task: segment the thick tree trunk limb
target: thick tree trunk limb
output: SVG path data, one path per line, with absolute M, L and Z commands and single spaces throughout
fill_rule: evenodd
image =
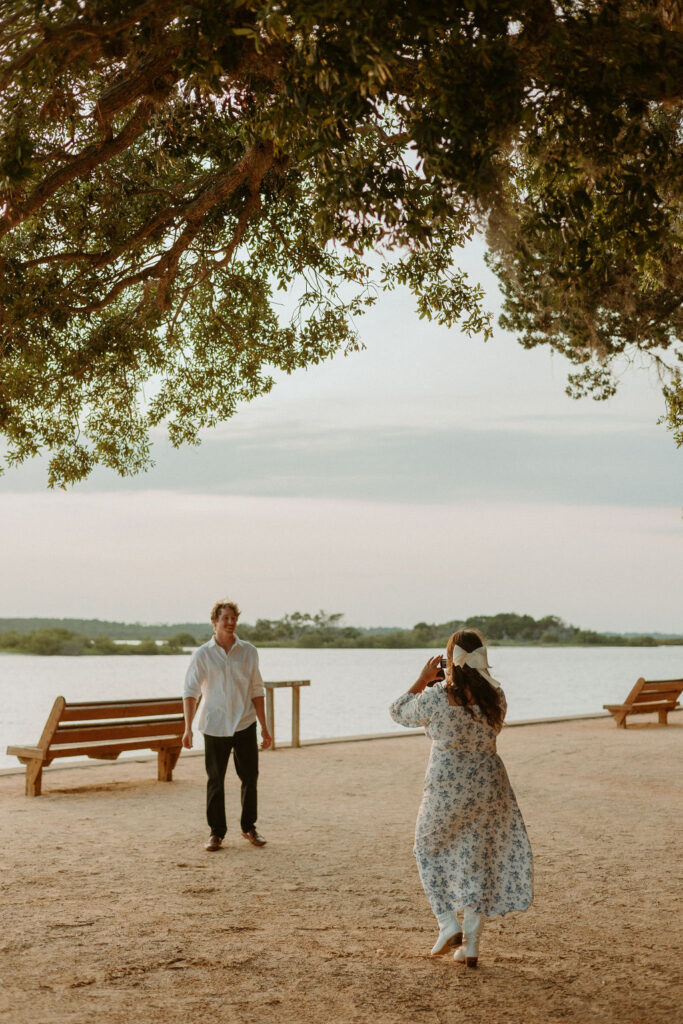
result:
M 273 162 L 273 146 L 269 144 L 252 147 L 236 167 L 203 191 L 186 210 L 187 226 L 172 248 L 158 264 L 160 280 L 157 301 L 161 309 L 167 306 L 167 292 L 175 276 L 180 256 L 190 245 L 201 229 L 201 220 L 206 212 L 233 192 L 247 179 L 250 184 L 250 195 L 238 221 L 237 226 L 229 247 L 228 260 L 244 233 L 248 221 L 252 213 L 260 204 L 258 192 L 263 177 Z
M 35 265 L 64 262 L 82 263 L 97 269 L 102 269 L 139 244 L 159 229 L 169 225 L 181 216 L 187 221 L 200 216 L 245 181 L 253 172 L 250 168 L 254 158 L 254 151 L 250 150 L 238 165 L 217 178 L 213 178 L 211 182 L 185 203 L 166 207 L 159 211 L 115 249 L 97 253 L 90 253 L 79 251 L 71 251 L 38 258 L 22 263 L 21 266 L 28 268 Z M 272 159 L 266 163 L 262 172 L 256 175 L 259 185 L 265 172 L 271 165 Z M 206 195 L 212 196 L 225 191 L 218 199 L 210 198 L 207 205 Z M 0 220 L 0 237 L 11 228 L 4 229 Z
M 98 98 L 95 108 L 95 117 L 104 130 L 109 130 L 112 118 L 142 96 L 149 96 L 157 93 L 166 94 L 170 89 L 170 83 L 178 80 L 179 72 L 172 72 L 173 62 L 177 56 L 176 50 L 169 50 L 162 58 L 156 57 L 145 64 L 139 72 L 114 84 Z
M 245 154 L 235 167 L 219 175 L 192 201 L 185 207 L 184 214 L 188 222 L 203 216 L 211 208 L 224 199 L 248 179 L 261 180 L 274 161 L 274 152 L 272 143 L 255 143 Z
M 182 309 L 192 289 L 203 280 L 214 270 L 223 267 L 228 264 L 244 235 L 249 221 L 255 213 L 260 213 L 262 204 L 258 190 L 263 176 L 262 174 L 256 182 L 250 181 L 250 194 L 241 213 L 231 240 L 222 258 L 206 268 L 200 273 L 195 273 L 183 292 L 177 309 L 170 327 L 170 337 L 172 337 Z M 166 304 L 167 285 L 160 283 L 158 298 L 159 305 L 164 308 Z
M 19 224 L 25 221 L 64 185 L 96 168 L 129 147 L 135 139 L 141 135 L 147 126 L 153 107 L 153 101 L 146 99 L 141 101 L 134 113 L 118 135 L 99 144 L 90 146 L 64 167 L 60 168 L 42 182 L 24 202 L 9 208 L 4 217 L 0 218 L 0 238 Z
M 186 222 L 185 227 L 170 249 L 153 265 L 118 281 L 102 299 L 81 307 L 71 307 L 72 313 L 83 314 L 98 312 L 110 304 L 128 287 L 152 278 L 159 278 L 157 301 L 162 309 L 166 307 L 168 290 L 175 277 L 180 258 L 201 231 L 203 216 L 248 180 L 250 184 L 250 198 L 240 216 L 231 245 L 230 256 L 243 236 L 249 217 L 260 204 L 258 189 L 264 176 L 273 163 L 274 157 L 272 143 L 253 145 L 237 165 L 213 179 L 198 195 L 183 207 L 164 211 L 136 234 L 149 234 L 153 229 L 150 224 L 158 227 L 181 212 Z M 134 244 L 130 240 L 126 248 Z

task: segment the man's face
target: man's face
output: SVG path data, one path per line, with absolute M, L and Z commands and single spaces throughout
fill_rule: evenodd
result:
M 232 609 L 225 607 L 221 612 L 214 625 L 216 640 L 219 644 L 232 641 L 236 627 L 238 618 Z

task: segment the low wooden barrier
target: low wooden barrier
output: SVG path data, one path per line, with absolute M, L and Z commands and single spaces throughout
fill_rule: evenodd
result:
M 298 680 L 295 681 L 263 682 L 266 689 L 266 717 L 269 731 L 272 738 L 272 749 L 276 749 L 275 724 L 274 690 L 281 688 L 292 688 L 292 724 L 291 747 L 300 747 L 300 687 L 305 686 L 310 686 L 310 680 Z

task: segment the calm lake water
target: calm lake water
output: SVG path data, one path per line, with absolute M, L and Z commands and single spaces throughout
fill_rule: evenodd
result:
M 651 648 L 490 648 L 493 675 L 503 684 L 508 700 L 508 721 L 602 712 L 602 703 L 620 702 L 640 675 L 650 679 L 683 678 L 683 646 Z M 301 690 L 301 739 L 402 731 L 388 716 L 387 705 L 413 683 L 431 650 L 313 650 L 265 648 L 260 651 L 262 673 L 265 680 L 311 679 L 311 686 Z M 174 656 L 48 657 L 0 654 L 0 768 L 19 766 L 17 760 L 5 754 L 7 744 L 36 743 L 55 698 L 59 695 L 73 701 L 180 695 L 190 654 Z M 275 692 L 276 738 L 286 742 L 290 735 L 291 690 Z

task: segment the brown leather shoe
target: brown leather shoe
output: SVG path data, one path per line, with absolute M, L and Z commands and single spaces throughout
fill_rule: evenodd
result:
M 256 828 L 253 828 L 247 832 L 242 832 L 242 836 L 255 846 L 260 847 L 266 845 L 266 840 L 257 832 Z
M 205 850 L 210 852 L 214 852 L 220 849 L 222 845 L 222 838 L 217 835 L 212 834 L 209 839 L 205 845 Z

